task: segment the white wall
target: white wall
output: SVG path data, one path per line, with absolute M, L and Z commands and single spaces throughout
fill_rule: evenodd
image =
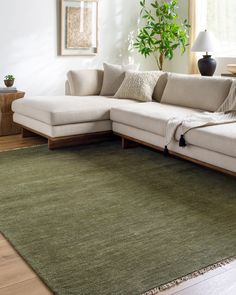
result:
M 129 54 L 127 53 L 129 32 L 137 30 L 137 21 L 139 17 L 140 8 L 138 0 L 100 0 L 100 43 L 99 54 L 95 57 L 64 57 L 58 55 L 59 30 L 58 27 L 60 0 L 0 0 L 0 85 L 3 84 L 3 79 L 6 74 L 13 74 L 16 78 L 16 86 L 20 89 L 25 91 L 30 95 L 60 95 L 64 93 L 64 82 L 66 78 L 66 72 L 71 69 L 92 68 L 102 67 L 102 62 L 106 61 L 114 63 L 127 63 L 129 59 Z M 177 50 L 174 59 L 170 62 L 165 62 L 164 69 L 168 71 L 188 73 L 188 54 L 181 55 Z M 155 62 L 152 58 L 145 59 L 141 55 L 135 52 L 132 57 L 135 63 L 139 63 L 142 69 L 157 69 Z M 236 63 L 236 59 L 218 59 L 217 75 L 226 70 L 226 63 Z M 188 17 L 188 0 L 179 0 L 179 13 L 184 18 Z
M 13 74 L 16 78 L 16 85 L 19 89 L 24 90 L 30 95 L 59 95 L 64 93 L 64 83 L 66 76 L 66 72 L 71 69 L 90 68 L 102 67 L 102 62 L 107 61 L 115 63 L 125 63 L 128 61 L 127 48 L 128 44 L 127 39 L 129 32 L 136 29 L 136 25 L 140 10 L 139 1 L 135 0 L 100 0 L 100 43 L 99 54 L 95 57 L 65 57 L 57 55 L 58 51 L 59 33 L 58 27 L 60 0 L 0 0 L 0 85 L 3 84 L 3 79 L 6 74 Z M 134 61 L 142 64 L 142 69 L 150 69 L 154 67 L 151 59 L 146 60 L 138 54 L 134 54 Z

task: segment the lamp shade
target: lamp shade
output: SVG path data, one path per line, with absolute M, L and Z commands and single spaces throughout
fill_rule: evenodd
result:
M 194 43 L 192 48 L 191 51 L 194 52 L 213 52 L 215 51 L 217 46 L 216 41 L 212 33 L 211 33 L 206 30 L 205 31 L 201 31 L 198 36 Z

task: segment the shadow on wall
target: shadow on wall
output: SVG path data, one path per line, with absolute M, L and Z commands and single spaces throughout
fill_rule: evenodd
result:
M 134 63 L 139 65 L 141 70 L 157 70 L 157 66 L 153 57 L 148 57 L 146 58 L 142 55 L 135 49 L 133 48 L 133 44 L 135 41 L 139 29 L 141 25 L 140 13 L 141 7 L 139 1 L 135 0 L 135 2 L 123 0 L 123 11 L 121 12 L 122 18 L 122 24 L 127 24 L 124 26 L 122 26 L 122 43 L 120 49 L 120 54 L 123 63 Z M 130 13 L 132 10 L 133 14 Z
M 111 0 L 105 0 L 101 1 L 101 5 L 100 9 L 101 13 L 100 18 L 100 42 L 99 47 L 100 56 L 98 56 L 98 67 L 102 67 L 103 61 L 114 63 L 123 64 L 132 63 L 141 64 L 143 69 L 154 69 L 153 66 L 153 62 L 152 58 L 146 59 L 142 56 L 135 50 L 130 50 L 130 38 L 134 39 L 137 33 L 140 14 L 140 6 L 139 1 L 135 0 Z
M 0 33 L 2 40 L 0 50 L 1 61 L 0 76 L 1 80 L 6 74 L 11 73 L 16 76 L 16 86 L 20 89 L 26 91 L 28 95 L 64 95 L 64 85 L 67 71 L 71 69 L 94 68 L 101 68 L 104 60 L 113 63 L 126 63 L 129 59 L 127 52 L 129 32 L 137 28 L 137 20 L 139 16 L 140 7 L 138 0 L 104 0 L 100 1 L 100 33 L 99 52 L 97 56 L 93 57 L 78 56 L 74 57 L 62 56 L 58 55 L 60 48 L 60 0 L 49 1 L 47 0 L 34 1 L 22 0 L 11 0 L 1 3 L 0 20 Z M 149 61 L 144 59 L 141 55 L 137 54 L 138 58 L 135 62 L 147 64 Z M 11 21 L 8 26 L 7 31 L 4 25 L 8 21 L 7 16 L 10 12 L 12 16 Z
M 35 94 L 39 93 L 43 95 L 46 94 L 52 94 L 58 91 L 57 78 L 63 73 L 64 75 L 64 65 L 58 60 L 56 63 L 55 60 L 54 47 L 51 41 L 51 33 L 50 29 L 49 31 L 44 31 L 43 35 L 39 37 L 37 34 L 32 34 L 26 38 L 19 39 L 14 41 L 12 45 L 13 52 L 11 58 L 12 63 L 11 64 L 12 69 L 16 74 L 16 81 L 17 85 L 22 85 L 21 87 L 29 93 Z M 24 44 L 27 42 L 28 46 L 20 51 L 16 49 L 19 48 L 19 44 Z
M 100 42 L 100 50 L 104 53 L 104 57 L 106 61 L 110 62 L 119 63 L 125 63 L 126 58 L 124 55 L 123 49 L 126 45 L 128 38 L 129 33 L 132 28 L 132 24 L 135 24 L 138 14 L 134 9 L 139 5 L 135 4 L 135 0 L 128 1 L 126 0 L 114 0 L 112 1 L 105 1 L 101 2 L 101 11 L 104 11 L 107 15 L 101 14 L 101 21 L 100 32 L 102 32 Z M 133 6 L 133 11 L 130 15 L 130 5 Z M 126 16 L 128 10 L 129 15 L 127 18 Z

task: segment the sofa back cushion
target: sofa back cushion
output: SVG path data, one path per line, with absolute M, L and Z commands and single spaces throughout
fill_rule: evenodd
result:
M 104 75 L 102 87 L 100 94 L 100 95 L 107 96 L 114 96 L 117 91 L 121 85 L 125 77 L 125 75 L 126 71 L 131 70 L 136 70 L 137 66 L 132 64 L 124 65 L 116 65 L 105 63 L 103 63 L 104 71 Z
M 103 72 L 102 70 L 92 69 L 87 69 L 89 70 L 68 71 L 67 76 L 69 84 L 70 94 L 74 96 L 99 95 L 102 87 L 103 77 Z
M 220 78 L 214 77 L 202 77 L 190 75 L 174 74 L 169 74 L 168 80 L 162 98 L 161 103 L 171 104 L 181 106 L 215 112 L 221 105 L 227 96 L 229 92 L 232 83 L 231 79 Z
M 168 77 L 168 73 L 164 72 L 163 72 L 160 76 L 154 89 L 153 96 L 153 100 L 155 100 L 159 102 L 161 101 L 163 93 L 165 89 L 167 83 Z

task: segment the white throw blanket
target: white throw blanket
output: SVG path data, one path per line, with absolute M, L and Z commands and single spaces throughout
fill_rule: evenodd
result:
M 182 117 L 182 118 L 178 117 L 172 118 L 167 122 L 166 131 L 165 144 L 167 149 L 168 144 L 175 138 L 175 134 L 180 125 L 182 129 L 182 135 L 180 139 L 180 146 L 185 146 L 185 142 L 184 135 L 193 129 L 216 125 L 225 124 L 236 122 L 236 79 L 232 84 L 229 94 L 224 102 L 216 112 L 212 113 L 208 112 L 204 112 L 200 114 Z

